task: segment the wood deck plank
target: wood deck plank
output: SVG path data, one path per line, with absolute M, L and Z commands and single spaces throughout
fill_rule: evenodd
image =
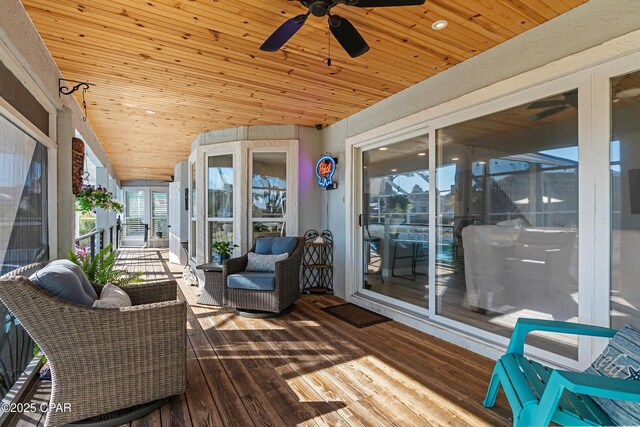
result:
M 272 319 L 251 319 L 238 317 L 232 309 L 199 305 L 195 302 L 200 289 L 186 285 L 181 281 L 182 267 L 167 263 L 167 250 L 134 249 L 128 248 L 120 251 L 119 265 L 133 271 L 143 271 L 147 280 L 159 281 L 177 277 L 182 297 L 188 302 L 187 325 L 187 392 L 159 410 L 130 424 L 130 427 L 149 426 L 306 426 L 310 427 L 339 426 L 505 426 L 511 424 L 509 407 L 501 393 L 494 409 L 482 408 L 482 401 L 493 365 L 488 359 L 393 321 L 358 329 L 320 310 L 324 307 L 345 302 L 337 297 L 318 295 L 303 295 L 292 314 Z M 39 419 L 11 425 L 34 426 L 43 421 Z M 46 394 L 36 396 L 33 390 L 30 398 L 47 401 Z

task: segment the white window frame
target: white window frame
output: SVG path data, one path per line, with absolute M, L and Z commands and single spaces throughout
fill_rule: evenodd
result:
M 237 217 L 239 216 L 240 205 L 238 205 L 239 197 L 238 192 L 240 182 L 237 171 L 236 162 L 238 158 L 236 151 L 231 147 L 223 147 L 221 150 L 218 146 L 218 150 L 212 151 L 206 150 L 205 161 L 203 166 L 205 171 L 205 185 L 204 189 L 205 197 L 205 204 L 203 207 L 204 217 L 206 220 L 205 232 L 206 236 L 205 247 L 205 258 L 206 262 L 213 262 L 210 248 L 208 246 L 211 239 L 209 222 L 231 222 L 233 227 L 233 243 L 239 246 L 237 237 L 238 225 Z M 211 157 L 225 156 L 226 155 L 232 155 L 233 183 L 233 214 L 231 218 L 209 217 L 208 207 L 209 203 L 208 178 L 208 159 Z M 235 249 L 233 256 L 238 255 Z
M 378 147 L 410 138 L 419 126 L 428 128 L 429 140 L 430 175 L 434 176 L 436 164 L 436 131 L 441 128 L 475 118 L 484 116 L 577 88 L 579 92 L 578 125 L 579 155 L 579 322 L 606 326 L 610 324 L 609 302 L 610 296 L 610 185 L 609 173 L 610 97 L 609 78 L 640 70 L 640 53 L 636 46 L 628 55 L 594 65 L 588 55 L 583 58 L 566 58 L 476 91 L 456 99 L 347 139 L 346 161 L 346 176 L 352 176 L 352 183 L 348 186 L 346 198 L 348 205 L 346 216 L 347 229 L 354 230 L 347 235 L 346 295 L 348 300 L 377 311 L 409 325 L 495 359 L 503 353 L 509 339 L 436 314 L 435 259 L 435 232 L 430 232 L 429 297 L 429 310 L 400 302 L 362 288 L 361 231 L 356 219 L 361 205 L 361 149 Z M 582 370 L 600 353 L 608 340 L 579 337 L 578 360 L 564 357 L 526 345 L 526 351 L 533 357 L 556 366 Z M 430 180 L 430 230 L 435 226 L 436 213 L 435 180 Z M 607 49 L 604 45 L 593 49 Z
M 47 193 L 48 208 L 47 210 L 49 259 L 58 259 L 58 229 L 57 138 L 57 109 L 11 51 L 4 41 L 0 39 L 0 59 L 9 71 L 13 73 L 49 114 L 49 129 L 48 136 L 30 122 L 26 117 L 19 112 L 4 98 L 0 97 L 0 114 L 38 142 L 43 144 L 47 149 L 48 188 Z M 35 356 L 31 362 L 11 389 L 2 403 L 18 402 L 37 374 L 42 364 L 41 357 Z M 7 412 L 3 412 L 0 416 L 0 423 L 4 423 L 11 414 Z
M 255 222 L 285 222 L 285 231 L 287 236 L 298 236 L 298 222 L 297 181 L 298 177 L 297 160 L 297 141 L 273 141 L 263 142 L 262 146 L 258 146 L 254 145 L 248 148 L 247 153 L 248 174 L 247 175 L 247 231 L 248 229 L 246 246 L 251 248 L 253 239 L 253 226 Z M 283 217 L 279 218 L 254 218 L 252 214 L 253 212 L 253 202 L 252 198 L 253 190 L 253 155 L 257 153 L 284 153 L 286 160 L 286 208 Z M 291 144 L 296 145 L 295 150 L 291 148 Z
M 4 63 L 7 69 L 15 75 L 26 88 L 49 114 L 49 131 L 47 135 L 35 126 L 6 100 L 0 97 L 0 114 L 34 139 L 47 147 L 48 155 L 48 184 L 47 199 L 49 204 L 48 216 L 49 254 L 51 259 L 58 259 L 58 244 L 57 185 L 57 109 L 26 70 L 4 42 L 0 39 L 0 61 Z
M 188 190 L 189 188 L 188 197 L 188 259 L 195 264 L 197 253 L 197 238 L 195 243 L 192 238 L 194 229 L 195 226 L 195 233 L 197 237 L 197 217 L 195 216 L 196 212 L 193 212 L 193 202 L 194 192 L 193 186 L 195 182 L 197 189 L 197 182 L 193 176 L 194 164 L 197 172 L 197 163 L 194 155 L 191 155 L 188 160 Z

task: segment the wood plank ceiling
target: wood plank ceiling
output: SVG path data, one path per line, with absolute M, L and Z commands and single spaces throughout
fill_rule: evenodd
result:
M 87 95 L 89 107 L 88 117 L 120 179 L 169 179 L 176 162 L 188 157 L 191 142 L 199 132 L 243 125 L 274 124 L 329 125 L 582 4 L 588 0 L 430 0 L 423 6 L 368 9 L 340 6 L 334 12 L 350 20 L 360 31 L 371 47 L 368 53 L 356 59 L 350 57 L 332 40 L 332 67 L 327 66 L 328 29 L 326 20 L 312 17 L 281 51 L 274 53 L 261 52 L 258 47 L 284 20 L 306 11 L 296 0 L 263 0 L 23 0 L 26 9 L 66 78 L 96 83 Z M 432 31 L 431 23 L 445 18 L 450 25 L 442 31 Z

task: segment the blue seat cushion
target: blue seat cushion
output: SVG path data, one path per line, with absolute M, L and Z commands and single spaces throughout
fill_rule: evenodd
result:
M 291 255 L 296 248 L 297 244 L 297 237 L 261 237 L 257 239 L 255 253 L 263 255 L 278 255 L 286 253 Z
M 585 372 L 592 374 L 636 381 L 640 388 L 640 330 L 631 325 L 626 325 L 617 332 L 603 352 Z M 640 425 L 640 403 L 625 401 L 621 401 L 599 397 L 592 397 L 607 414 L 615 425 L 627 426 Z
M 227 287 L 233 289 L 240 289 L 264 291 L 275 291 L 275 274 L 267 272 L 254 272 L 246 271 L 240 273 L 232 274 L 227 277 Z
M 49 265 L 30 276 L 29 280 L 44 290 L 58 297 L 77 304 L 88 306 L 92 306 L 95 300 L 86 293 L 78 276 L 70 269 L 66 265 Z

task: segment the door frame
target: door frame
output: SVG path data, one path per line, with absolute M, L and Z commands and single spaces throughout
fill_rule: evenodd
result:
M 579 154 L 579 299 L 578 318 L 581 322 L 609 327 L 610 273 L 610 186 L 609 171 L 610 97 L 609 78 L 640 69 L 640 53 L 634 52 L 623 57 L 586 67 L 579 61 L 572 65 L 566 57 L 564 67 L 548 65 L 514 77 L 413 115 L 346 139 L 346 176 L 351 176 L 352 180 L 346 191 L 347 206 L 345 219 L 347 226 L 353 232 L 347 233 L 346 297 L 350 301 L 382 313 L 411 326 L 493 358 L 499 357 L 510 339 L 437 315 L 435 311 L 435 234 L 432 230 L 436 213 L 435 179 L 430 181 L 430 222 L 429 309 L 425 311 L 366 292 L 362 287 L 362 266 L 361 231 L 356 219 L 361 207 L 361 149 L 378 147 L 409 138 L 416 129 L 427 128 L 429 137 L 430 175 L 435 177 L 436 157 L 436 132 L 439 128 L 483 116 L 575 88 L 579 90 L 578 126 Z M 608 340 L 580 337 L 578 343 L 578 356 L 577 360 L 529 346 L 525 348 L 533 357 L 559 367 L 583 369 L 600 353 Z

